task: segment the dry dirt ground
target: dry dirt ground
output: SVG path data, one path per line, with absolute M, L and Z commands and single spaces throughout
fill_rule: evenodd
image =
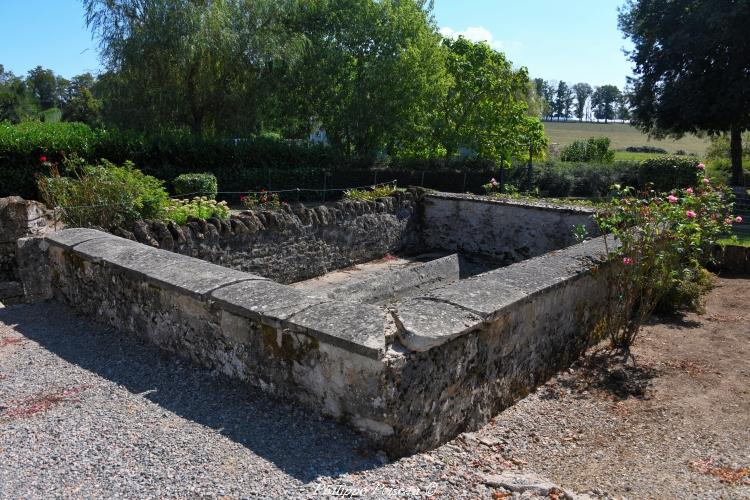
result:
M 706 315 L 655 319 L 643 332 L 634 350 L 638 366 L 617 367 L 594 352 L 477 431 L 463 434 L 435 450 L 390 462 L 346 427 L 315 416 L 290 402 L 280 401 L 159 352 L 152 347 L 91 322 L 56 303 L 0 308 L 0 498 L 154 498 L 226 497 L 231 498 L 315 498 L 322 495 L 360 493 L 366 498 L 382 498 L 394 494 L 410 497 L 463 498 L 531 498 L 532 493 L 504 487 L 508 474 L 529 474 L 549 480 L 567 492 L 583 492 L 598 498 L 750 498 L 750 279 L 721 278 L 709 296 Z M 548 498 L 566 498 L 566 494 L 551 490 Z
M 566 488 L 581 491 L 599 489 L 612 495 L 636 498 L 750 498 L 750 352 L 750 279 L 719 279 L 708 298 L 706 315 L 689 314 L 681 318 L 656 318 L 643 331 L 634 348 L 638 367 L 625 370 L 603 365 L 594 353 L 581 360 L 573 369 L 551 381 L 475 434 L 481 440 L 498 443 L 494 449 Z

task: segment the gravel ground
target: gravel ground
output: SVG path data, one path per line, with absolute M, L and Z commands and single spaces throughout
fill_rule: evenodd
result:
M 636 350 L 637 368 L 606 365 L 595 353 L 508 410 L 479 431 L 464 434 L 440 448 L 390 463 L 346 427 L 320 418 L 291 403 L 272 398 L 162 353 L 154 348 L 79 317 L 60 304 L 46 303 L 0 309 L 0 498 L 102 497 L 217 497 L 310 498 L 361 491 L 366 498 L 419 495 L 446 498 L 534 498 L 533 493 L 505 484 L 508 474 L 536 473 L 531 479 L 541 484 L 544 476 L 567 491 L 587 491 L 593 498 L 750 498 L 746 466 L 750 465 L 750 313 L 742 301 L 750 291 L 750 280 L 721 280 L 709 299 L 707 314 L 648 326 Z M 545 487 L 548 498 L 565 498 L 567 494 Z

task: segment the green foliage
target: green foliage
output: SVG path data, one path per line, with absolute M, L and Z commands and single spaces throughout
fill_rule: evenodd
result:
M 480 157 L 508 162 L 513 155 L 528 152 L 530 147 L 536 152 L 541 151 L 547 144 L 542 125 L 539 120 L 526 114 L 526 102 L 522 99 L 516 99 L 517 94 L 524 95 L 528 80 L 527 69 L 514 70 L 512 64 L 500 53 L 493 50 L 485 43 L 475 43 L 462 37 L 454 40 L 445 38 L 443 44 L 447 51 L 446 67 L 450 80 L 447 93 L 438 107 L 433 130 L 447 157 L 457 154 L 461 147 L 468 148 Z
M 61 175 L 56 164 L 44 162 L 50 169 L 50 175 L 38 177 L 39 190 L 48 206 L 60 209 L 64 223 L 72 227 L 96 227 L 106 229 L 118 224 L 129 224 L 138 219 L 152 219 L 160 217 L 169 199 L 162 182 L 141 172 L 130 162 L 125 162 L 121 167 L 105 161 L 98 165 L 89 165 L 78 159 L 68 159 L 63 164 L 65 176 Z
M 204 196 L 190 199 L 171 199 L 165 206 L 162 213 L 162 219 L 171 220 L 180 225 L 185 225 L 190 217 L 201 219 L 206 219 L 214 217 L 221 219 L 227 219 L 230 214 L 230 209 L 225 201 L 217 201 Z
M 370 189 L 350 189 L 345 191 L 344 195 L 346 199 L 361 200 L 366 200 L 368 201 L 390 196 L 397 191 L 405 191 L 391 184 L 387 184 L 385 185 L 377 186 Z
M 572 88 L 575 95 L 576 100 L 575 107 L 575 115 L 579 120 L 583 120 L 586 107 L 586 103 L 588 99 L 592 96 L 593 92 L 592 88 L 589 84 L 585 83 L 576 83 Z
M 628 146 L 625 150 L 628 152 L 642 153 L 661 154 L 668 154 L 668 151 L 662 148 L 653 146 Z
M 46 156 L 51 162 L 61 162 L 65 156 L 75 156 L 93 161 L 93 150 L 100 134 L 81 124 L 26 122 L 16 125 L 6 122 L 0 122 L 0 196 L 19 195 L 28 198 L 36 198 L 37 192 L 34 176 L 47 173 L 47 169 L 40 161 L 40 156 Z
M 250 193 L 240 198 L 243 206 L 249 209 L 276 210 L 281 208 L 282 203 L 279 194 L 268 191 L 264 189 L 258 193 Z
M 348 155 L 371 157 L 383 151 L 408 156 L 424 156 L 438 153 L 430 132 L 432 110 L 438 106 L 446 85 L 445 54 L 440 45 L 441 38 L 431 18 L 428 5 L 424 2 L 395 0 L 326 0 L 301 3 L 301 8 L 291 10 L 293 23 L 304 28 L 308 41 L 303 60 L 281 77 L 283 92 L 279 98 L 283 116 L 294 116 L 298 137 L 304 137 L 317 127 L 322 128 L 334 148 Z
M 654 190 L 658 192 L 668 191 L 674 188 L 679 188 L 696 187 L 696 181 L 695 170 L 699 163 L 696 159 L 672 156 L 661 157 L 644 160 L 641 164 L 638 175 L 640 185 L 645 187 L 650 184 Z
M 595 90 L 591 98 L 591 104 L 594 114 L 597 119 L 604 119 L 606 124 L 610 120 L 616 117 L 617 106 L 621 101 L 622 95 L 619 89 L 613 85 L 603 85 Z
M 174 179 L 172 183 L 177 196 L 199 195 L 208 197 L 210 199 L 215 199 L 218 190 L 218 186 L 216 176 L 210 173 L 188 173 L 186 174 L 181 174 Z
M 592 137 L 584 141 L 575 141 L 563 149 L 560 155 L 561 161 L 576 162 L 612 163 L 614 160 L 615 152 L 609 148 L 610 144 L 609 138 L 605 137 L 598 138 Z
M 705 269 L 701 267 L 696 269 L 689 268 L 685 269 L 683 273 L 675 278 L 675 282 L 664 294 L 656 305 L 654 312 L 660 314 L 672 314 L 676 311 L 688 311 L 700 313 L 705 313 L 704 297 L 713 287 L 713 275 Z
M 293 2 L 272 0 L 222 0 L 207 2 L 167 2 L 160 0 L 85 0 L 86 21 L 99 42 L 106 69 L 100 83 L 105 102 L 104 115 L 119 126 L 141 130 L 157 130 L 161 127 L 188 127 L 194 132 L 206 133 L 214 131 L 237 133 L 260 130 L 268 101 L 266 97 L 273 83 L 272 74 L 274 62 L 293 62 L 303 47 L 301 35 L 290 32 L 284 21 Z
M 612 185 L 616 184 L 637 187 L 638 183 L 637 171 L 639 166 L 638 162 L 618 162 L 610 164 L 554 162 L 550 161 L 535 167 L 535 177 L 533 182 L 539 192 L 545 196 L 558 197 L 602 197 L 608 194 Z
M 608 245 L 608 250 L 618 269 L 607 277 L 610 284 L 607 297 L 608 313 L 604 330 L 614 348 L 627 355 L 642 325 L 660 303 L 665 307 L 683 305 L 694 306 L 707 287 L 703 267 L 712 257 L 712 250 L 718 239 L 730 230 L 732 221 L 729 191 L 715 188 L 703 178 L 703 171 L 693 166 L 693 172 L 702 187 L 695 189 L 675 190 L 668 194 L 645 191 L 637 198 L 632 188 L 625 188 L 616 193 L 607 207 L 597 212 L 596 219 L 601 231 L 612 235 L 618 245 Z
M 750 65 L 750 45 L 740 42 L 746 38 L 747 20 L 750 16 L 750 2 L 725 2 L 721 0 L 674 0 L 667 2 L 644 0 L 632 0 L 620 11 L 619 27 L 635 46 L 629 53 L 634 69 L 633 90 L 630 100 L 633 107 L 633 122 L 645 131 L 660 135 L 679 135 L 703 131 L 716 134 L 729 131 L 732 136 L 732 182 L 740 184 L 742 172 L 742 132 L 750 128 L 750 95 L 747 91 L 747 70 Z
M 554 115 L 559 118 L 567 118 L 570 114 L 574 98 L 574 92 L 567 84 L 567 83 L 561 80 L 558 84 L 554 105 Z
M 731 160 L 727 158 L 716 158 L 707 161 L 707 175 L 713 180 L 722 184 L 731 184 L 732 168 Z M 750 186 L 750 168 L 743 168 L 743 174 L 742 178 L 746 186 Z M 750 157 L 746 157 L 746 161 L 750 160 Z

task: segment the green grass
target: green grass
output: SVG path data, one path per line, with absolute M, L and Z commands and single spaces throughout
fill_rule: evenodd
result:
M 648 153 L 633 153 L 625 152 L 624 149 L 630 146 L 653 146 L 665 149 L 669 153 L 674 154 L 677 150 L 682 150 L 689 154 L 693 154 L 703 158 L 710 140 L 689 135 L 678 140 L 670 139 L 659 140 L 651 139 L 645 134 L 628 124 L 617 123 L 553 122 L 544 122 L 544 126 L 551 143 L 556 143 L 560 149 L 576 140 L 586 139 L 590 137 L 609 137 L 612 149 L 624 151 L 617 151 L 617 159 L 633 159 L 640 160 L 660 155 Z
M 735 237 L 725 238 L 718 241 L 719 244 L 723 246 L 726 245 L 748 247 L 750 247 L 750 235 L 736 235 Z

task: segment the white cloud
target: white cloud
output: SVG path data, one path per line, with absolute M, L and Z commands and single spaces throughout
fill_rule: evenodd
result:
M 477 42 L 485 41 L 494 49 L 498 51 L 506 51 L 510 49 L 516 49 L 520 48 L 520 42 L 514 42 L 506 43 L 501 40 L 495 39 L 491 31 L 485 27 L 479 26 L 470 26 L 462 31 L 457 31 L 447 26 L 440 28 L 439 32 L 446 38 L 455 38 L 462 36 L 472 41 Z

